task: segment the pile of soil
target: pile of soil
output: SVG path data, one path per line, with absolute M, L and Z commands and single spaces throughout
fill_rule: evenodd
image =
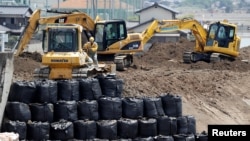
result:
M 33 78 L 33 73 L 36 68 L 40 68 L 42 65 L 41 66 L 42 55 L 40 53 L 36 52 L 31 53 L 29 52 L 24 52 L 19 56 L 15 56 L 14 61 L 14 66 L 13 81 L 20 80 L 32 80 Z
M 175 43 L 170 42 L 166 43 L 154 43 L 150 49 L 142 55 L 136 55 L 134 59 L 134 65 L 126 71 L 117 72 L 117 76 L 124 79 L 123 96 L 126 97 L 156 97 L 168 93 L 180 95 L 182 97 L 183 105 L 183 113 L 187 115 L 195 115 L 197 123 L 197 132 L 201 132 L 207 129 L 207 124 L 249 124 L 250 122 L 250 110 L 250 88 L 248 84 L 250 77 L 250 64 L 245 60 L 250 60 L 250 47 L 245 47 L 240 50 L 240 56 L 233 62 L 224 61 L 213 63 L 199 62 L 191 64 L 184 64 L 182 61 L 183 52 L 193 50 L 195 42 L 191 42 L 185 39 L 181 39 L 179 42 Z M 39 58 L 42 56 L 37 53 L 33 53 L 15 58 L 14 67 L 14 81 L 19 79 L 28 80 L 32 80 L 32 74 L 35 68 L 39 68 L 41 66 Z
M 183 63 L 183 53 L 189 51 L 193 51 L 195 44 L 195 42 L 191 42 L 183 38 L 177 43 L 170 42 L 168 43 L 154 43 L 148 52 L 144 53 L 145 54 L 136 58 L 135 57 L 136 68 L 149 69 L 162 67 L 164 66 L 173 69 L 179 68 L 180 69 L 202 69 L 223 70 L 228 70 L 244 72 L 244 71 L 248 71 L 250 67 L 246 62 L 242 62 L 242 60 L 247 60 L 250 58 L 249 49 L 247 48 L 242 48 L 240 52 L 240 57 L 236 58 L 236 60 L 232 62 L 227 61 L 223 61 L 214 63 L 209 63 L 201 61 L 196 63 L 188 64 Z

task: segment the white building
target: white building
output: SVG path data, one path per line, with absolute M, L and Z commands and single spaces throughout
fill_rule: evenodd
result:
M 147 29 L 147 28 L 155 19 L 160 20 L 169 20 L 176 19 L 176 15 L 178 14 L 178 11 L 176 11 L 161 4 L 155 3 L 154 4 L 139 10 L 135 12 L 135 13 L 139 15 L 139 23 L 136 25 L 127 29 L 130 32 L 140 33 L 145 30 Z M 179 40 L 180 34 L 180 33 L 176 31 L 177 32 L 165 33 L 158 33 L 154 34 L 154 35 L 149 42 L 153 42 L 157 41 L 162 42 L 172 41 L 175 42 Z

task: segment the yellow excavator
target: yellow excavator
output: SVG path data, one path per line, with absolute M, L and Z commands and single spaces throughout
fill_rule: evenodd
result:
M 155 20 L 149 25 L 147 29 L 142 32 L 142 39 L 143 37 L 142 44 L 147 43 L 150 38 L 156 33 L 166 33 L 181 30 L 186 30 L 184 29 L 190 30 L 195 39 L 196 45 L 195 43 L 194 51 L 188 52 L 183 53 L 183 63 L 190 63 L 199 61 L 212 62 L 223 60 L 228 60 L 232 61 L 239 56 L 239 50 L 241 38 L 237 35 L 237 26 L 230 23 L 226 20 L 219 22 L 215 22 L 210 24 L 208 30 L 203 27 L 197 20 L 193 19 L 183 19 L 181 20 Z

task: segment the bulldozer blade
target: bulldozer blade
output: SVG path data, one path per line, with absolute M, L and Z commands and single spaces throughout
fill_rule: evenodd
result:
M 13 69 L 14 53 L 12 52 L 0 52 L 0 128 L 1 130 L 2 122 L 4 114 L 5 107 L 7 102 L 10 89 L 12 82 L 12 78 L 14 69 Z

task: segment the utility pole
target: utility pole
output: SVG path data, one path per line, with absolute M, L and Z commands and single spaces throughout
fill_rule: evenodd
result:
M 107 19 L 106 14 L 107 13 L 106 8 L 107 10 L 106 4 L 106 0 L 104 0 L 104 19 L 106 20 Z
M 46 17 L 47 15 L 48 4 L 48 0 L 46 0 L 46 5 L 45 3 L 46 11 Z
M 129 3 L 128 4 L 129 0 L 126 0 L 126 13 L 125 11 L 126 15 L 126 19 L 128 19 L 128 17 L 129 5 L 128 7 Z
M 1 48 L 1 52 L 4 52 L 5 50 L 5 43 L 4 34 L 6 33 L 0 33 L 1 37 L 1 45 L 2 43 Z
M 95 7 L 95 0 L 92 0 L 92 17 L 95 18 L 95 10 L 96 12 Z
M 114 7 L 115 3 L 114 0 L 111 0 L 111 4 L 112 10 L 111 19 L 114 19 Z
M 119 2 L 119 12 L 118 17 L 120 18 L 124 18 L 122 14 L 122 4 L 121 0 Z
M 95 19 L 98 13 L 98 5 L 97 0 L 93 0 L 93 9 L 94 13 L 93 11 L 94 16 L 93 16 Z
M 88 16 L 90 12 L 89 11 L 89 0 L 87 0 L 86 6 L 87 12 Z

